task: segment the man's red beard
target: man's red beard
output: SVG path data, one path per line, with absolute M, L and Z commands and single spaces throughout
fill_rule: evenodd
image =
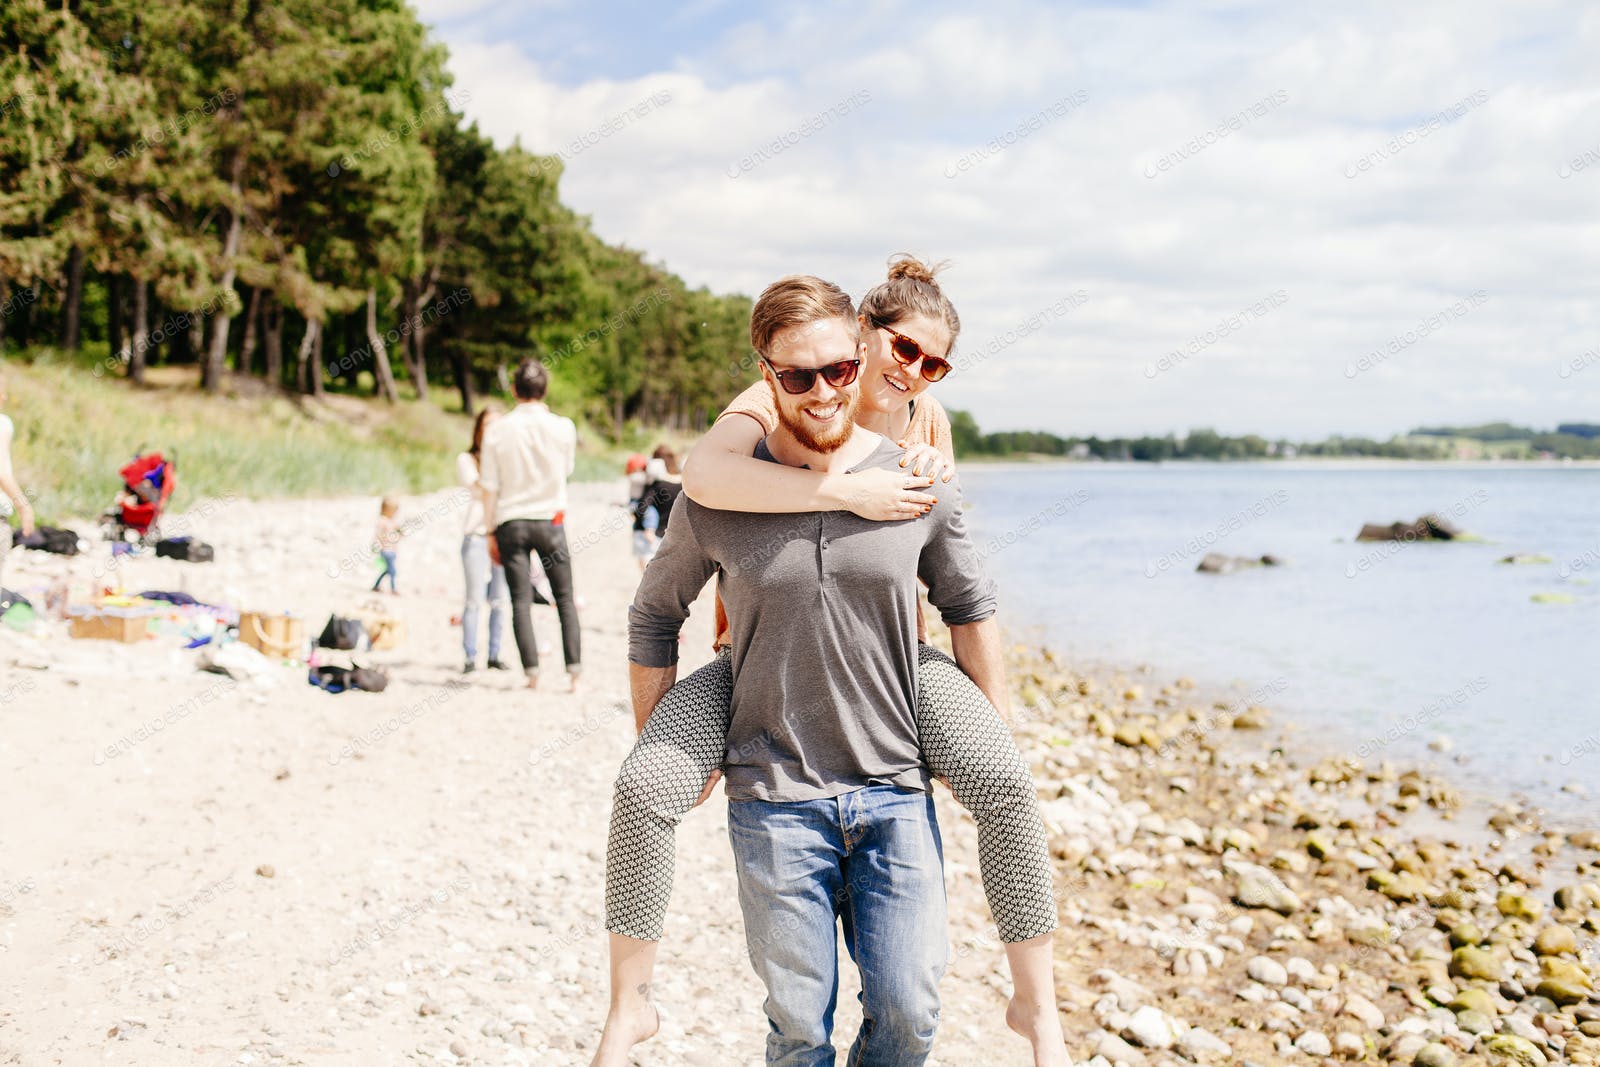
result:
M 851 436 L 860 401 L 860 392 L 858 387 L 836 393 L 836 399 L 841 405 L 841 417 L 835 428 L 821 429 L 798 407 L 791 409 L 786 407 L 782 399 L 777 399 L 778 422 L 804 447 L 814 452 L 825 454 L 838 450 Z

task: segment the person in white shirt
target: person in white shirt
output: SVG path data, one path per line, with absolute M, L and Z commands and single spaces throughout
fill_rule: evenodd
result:
M 581 643 L 570 556 L 564 525 L 568 479 L 575 467 L 576 427 L 570 419 L 552 413 L 544 402 L 549 374 L 542 364 L 529 359 L 518 368 L 512 383 L 519 404 L 494 422 L 485 435 L 481 457 L 480 485 L 484 491 L 490 558 L 503 564 L 511 598 L 513 631 L 529 688 L 538 687 L 539 653 L 530 611 L 534 591 L 531 576 L 531 557 L 536 553 L 551 586 L 560 621 L 565 664 L 574 692 L 581 672 Z
M 12 468 L 11 451 L 14 429 L 11 419 L 0 410 L 0 492 L 20 519 L 22 537 L 32 536 L 34 529 L 34 514 L 30 503 L 16 479 Z M 3 573 L 4 558 L 12 543 L 12 529 L 6 517 L 0 524 L 0 573 Z M 7 397 L 4 370 L 0 368 L 0 408 L 4 407 Z
M 465 600 L 462 615 L 464 662 L 463 674 L 476 671 L 478 631 L 484 600 L 489 604 L 488 654 L 487 667 L 491 670 L 509 669 L 500 657 L 504 615 L 508 602 L 508 589 L 503 566 L 491 561 L 487 546 L 488 526 L 480 475 L 480 460 L 485 431 L 498 415 L 492 408 L 484 407 L 475 420 L 471 448 L 457 456 L 457 481 L 468 493 L 461 551 L 465 583 Z

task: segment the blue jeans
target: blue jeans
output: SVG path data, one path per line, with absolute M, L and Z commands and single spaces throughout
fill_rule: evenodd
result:
M 482 535 L 468 535 L 463 538 L 461 553 L 465 580 L 465 600 L 462 616 L 464 653 L 467 662 L 475 662 L 477 653 L 477 638 L 482 606 L 486 596 L 489 603 L 488 659 L 499 660 L 504 616 L 509 603 L 507 583 L 503 566 L 492 564 L 488 553 L 486 537 Z
M 847 947 L 861 974 L 863 1023 L 848 1056 L 849 1067 L 920 1067 L 930 1054 L 939 1016 L 938 984 L 947 962 L 946 908 L 941 842 L 930 794 L 888 786 L 868 786 L 833 798 L 789 803 L 743 800 L 729 803 L 729 827 L 751 962 L 767 990 L 767 1065 L 811 1067 L 836 1063 L 831 1035 L 838 988 L 836 922 L 842 925 Z
M 379 575 L 372 588 L 374 592 L 378 591 L 385 577 L 389 580 L 391 592 L 396 592 L 396 578 L 397 572 L 396 563 L 397 553 L 393 550 L 382 550 L 379 554 L 384 566 L 383 570 Z

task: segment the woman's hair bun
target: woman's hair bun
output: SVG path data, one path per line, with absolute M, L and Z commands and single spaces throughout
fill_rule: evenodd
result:
M 946 325 L 952 346 L 960 331 L 960 321 L 954 307 L 935 279 L 935 275 L 947 265 L 942 261 L 931 265 L 908 253 L 899 253 L 889 258 L 887 279 L 872 288 L 860 299 L 859 312 L 870 324 L 888 326 L 902 322 L 916 315 L 924 315 Z
M 931 267 L 910 254 L 903 253 L 891 258 L 887 277 L 890 282 L 903 278 L 916 282 L 935 283 L 935 275 L 945 264 L 938 264 Z

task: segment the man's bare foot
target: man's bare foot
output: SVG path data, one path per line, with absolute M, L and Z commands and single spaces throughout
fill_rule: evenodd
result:
M 629 1055 L 634 1046 L 656 1035 L 660 1028 L 660 1014 L 654 1006 L 646 1003 L 629 1008 L 613 1007 L 605 1023 L 598 1049 L 589 1067 L 627 1067 Z
M 526 688 L 535 691 L 538 687 L 539 678 L 537 673 L 528 673 L 526 676 Z
M 1065 1047 L 1059 1014 L 1054 1007 L 1023 1003 L 1013 998 L 1007 1007 L 1006 1020 L 1008 1027 L 1028 1040 L 1033 1049 L 1034 1067 L 1072 1067 L 1072 1060 Z
M 570 671 L 569 674 L 570 687 L 569 692 L 575 694 L 582 692 L 581 677 L 581 672 L 577 671 Z

